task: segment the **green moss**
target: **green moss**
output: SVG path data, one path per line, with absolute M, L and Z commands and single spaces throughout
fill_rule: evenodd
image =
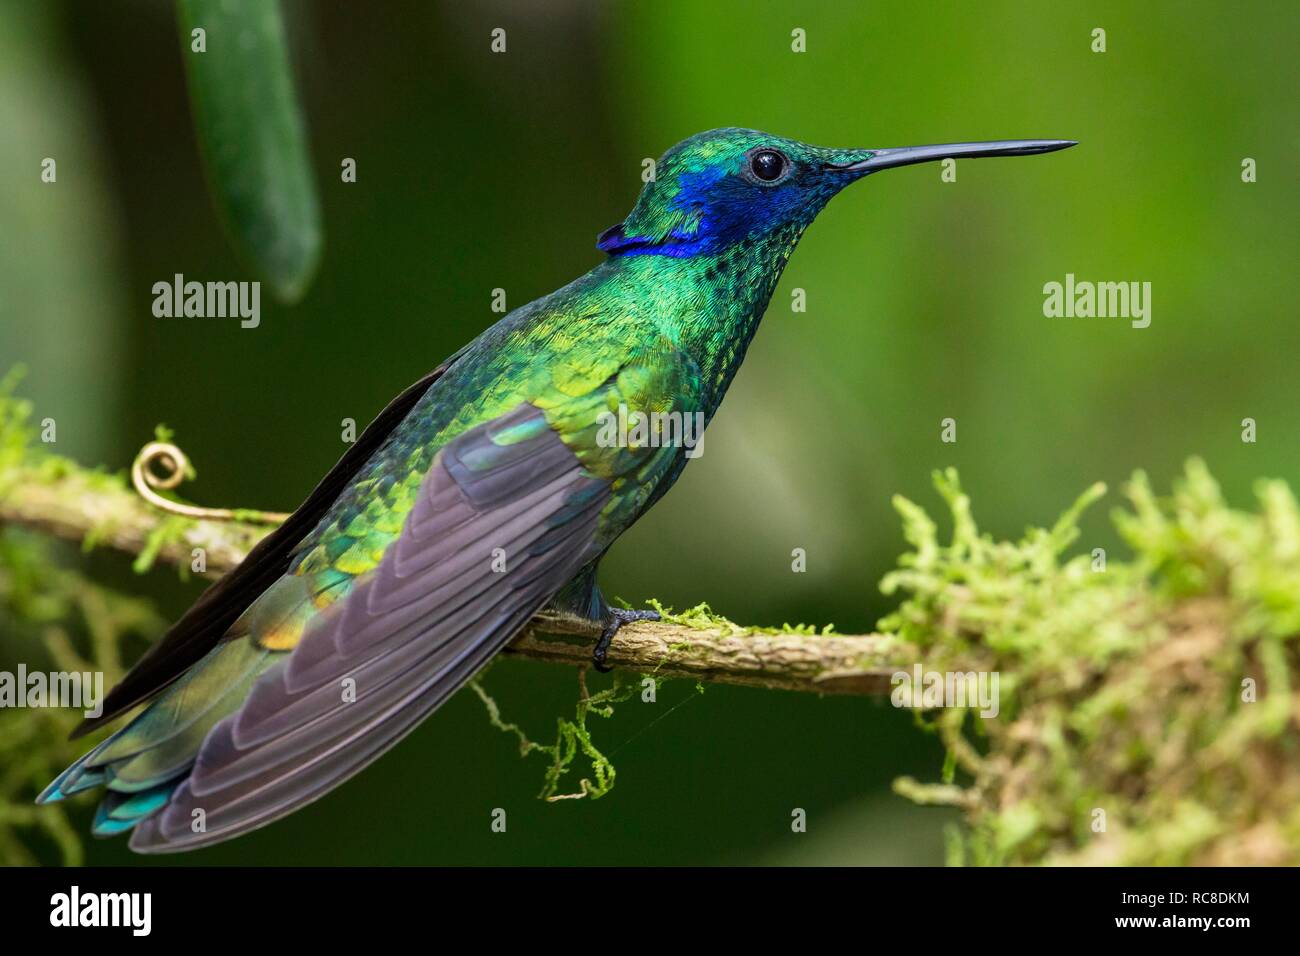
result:
M 0 529 L 0 620 L 5 621 L 5 648 L 31 667 L 80 672 L 102 671 L 106 688 L 116 683 L 123 674 L 122 646 L 132 639 L 151 641 L 163 630 L 164 622 L 149 602 L 115 593 L 56 563 L 51 541 L 16 529 Z M 66 803 L 37 807 L 32 800 L 53 777 L 87 749 L 87 740 L 69 741 L 68 734 L 81 718 L 80 711 L 54 708 L 0 709 L 0 865 L 34 864 L 41 849 L 52 847 L 64 864 L 75 865 L 83 860 L 82 839 L 70 823 Z
M 649 599 L 646 604 L 659 613 L 662 621 L 696 630 L 719 630 L 725 636 L 768 635 L 824 636 L 834 633 L 834 624 L 827 624 L 819 630 L 815 625 L 785 623 L 780 627 L 741 625 L 713 611 L 706 602 L 678 613 L 655 599 Z
M 950 544 L 940 544 L 935 523 L 913 502 L 896 500 L 911 550 L 882 584 L 886 592 L 905 596 L 898 609 L 880 624 L 923 649 L 927 670 L 996 671 L 1000 676 L 1000 713 L 989 720 L 957 710 L 932 711 L 925 724 L 944 741 L 949 757 L 940 785 L 900 780 L 895 789 L 916 800 L 964 806 L 970 826 L 949 852 L 950 860 L 983 864 L 1065 862 L 1155 865 L 1201 863 L 1300 864 L 1300 739 L 1297 735 L 1296 658 L 1300 619 L 1300 510 L 1284 482 L 1258 483 L 1258 512 L 1230 509 L 1203 463 L 1192 460 L 1170 498 L 1158 498 L 1140 472 L 1124 489 L 1130 504 L 1113 518 L 1133 555 L 1100 568 L 1091 554 L 1065 556 L 1077 537 L 1077 517 L 1104 489 L 1090 488 L 1051 529 L 1031 529 L 1018 542 L 998 541 L 979 533 L 954 472 L 935 476 L 955 526 Z
M 143 574 L 151 569 L 159 554 L 168 546 L 183 541 L 187 532 L 192 529 L 195 523 L 194 519 L 176 515 L 171 515 L 161 519 L 147 536 L 143 547 L 132 564 L 132 569 L 138 574 Z M 180 566 L 183 578 L 188 568 L 183 562 Z
M 485 705 L 491 724 L 498 729 L 517 738 L 521 757 L 539 753 L 551 757 L 538 798 L 551 802 L 589 797 L 594 800 L 603 796 L 613 788 L 616 776 L 615 768 L 607 756 L 596 747 L 586 721 L 590 716 L 613 717 L 615 705 L 627 701 L 640 688 L 641 676 L 617 673 L 611 687 L 592 695 L 587 690 L 584 671 L 579 671 L 580 694 L 573 720 L 557 717 L 556 739 L 552 744 L 544 745 L 531 740 L 517 724 L 503 721 L 497 702 L 482 687 L 480 674 L 470 685 Z M 560 793 L 560 787 L 579 753 L 588 761 L 590 775 L 579 778 L 576 790 Z
M 16 398 L 14 392 L 24 373 L 24 369 L 18 365 L 6 373 L 0 380 L 0 475 L 24 462 L 35 437 L 35 430 L 30 422 L 32 407 L 31 402 Z

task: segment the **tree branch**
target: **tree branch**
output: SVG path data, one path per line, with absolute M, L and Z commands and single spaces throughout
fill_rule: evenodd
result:
M 881 694 L 889 691 L 891 675 L 918 660 L 914 649 L 888 635 L 816 635 L 743 628 L 718 619 L 701 622 L 686 617 L 659 622 L 638 622 L 622 627 L 612 644 L 607 659 L 619 668 L 653 675 L 766 688 L 841 694 Z M 150 552 L 165 563 L 190 567 L 197 549 L 202 550 L 207 576 L 215 578 L 237 565 L 271 527 L 244 522 L 202 520 L 166 515 L 143 500 L 121 477 L 86 471 L 63 459 L 51 459 L 36 466 L 22 465 L 0 470 L 0 525 L 22 526 L 73 541 L 88 541 L 134 555 Z M 580 666 L 589 663 L 597 631 L 588 623 L 542 613 L 507 651 L 530 659 Z
M 838 635 L 774 634 L 722 627 L 701 627 L 668 621 L 624 624 L 610 646 L 609 661 L 624 669 L 664 676 L 775 689 L 842 694 L 881 694 L 889 692 L 891 674 L 911 667 L 918 657 L 902 643 L 887 635 Z M 579 665 L 588 664 L 597 630 L 582 623 L 541 613 L 508 651 L 534 659 Z
M 207 569 L 204 575 L 215 579 L 234 567 L 272 528 L 236 521 L 194 521 L 163 514 L 135 494 L 122 478 L 75 468 L 44 469 L 38 466 L 0 470 L 0 525 L 19 525 L 75 542 L 87 541 L 139 556 L 157 535 L 157 558 L 170 565 L 191 565 L 194 549 L 203 550 Z M 172 534 L 165 534 L 169 522 Z

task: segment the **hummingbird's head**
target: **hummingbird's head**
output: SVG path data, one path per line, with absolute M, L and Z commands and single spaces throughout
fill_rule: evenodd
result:
M 663 255 L 677 257 L 717 254 L 738 243 L 777 233 L 796 239 L 835 194 L 848 184 L 878 170 L 947 158 L 1018 155 L 1046 152 L 1074 145 L 1073 141 L 1045 140 L 992 142 L 881 149 L 827 149 L 749 129 L 724 128 L 698 134 L 672 147 L 655 165 L 654 178 L 645 185 L 630 216 L 598 237 L 598 247 L 612 255 Z

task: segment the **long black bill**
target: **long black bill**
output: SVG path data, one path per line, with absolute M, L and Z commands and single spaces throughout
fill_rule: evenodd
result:
M 880 170 L 951 158 L 969 158 L 1030 155 L 1055 151 L 1077 145 L 1076 141 L 1060 140 L 1012 140 L 1003 141 L 963 143 L 880 149 L 867 151 L 870 155 L 858 161 L 833 167 L 844 172 L 866 174 Z

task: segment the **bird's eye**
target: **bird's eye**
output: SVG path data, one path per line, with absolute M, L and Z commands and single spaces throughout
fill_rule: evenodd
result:
M 780 178 L 786 169 L 788 161 L 782 154 L 773 150 L 765 149 L 754 154 L 750 159 L 751 170 L 754 176 L 763 182 L 771 182 Z

